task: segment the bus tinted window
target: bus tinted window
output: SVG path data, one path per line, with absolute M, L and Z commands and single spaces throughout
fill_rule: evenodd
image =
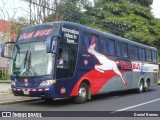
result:
M 89 35 L 88 34 L 84 34 L 83 44 L 82 45 L 82 49 L 83 51 L 87 51 L 87 48 L 89 48 L 90 42 Z
M 108 55 L 114 56 L 115 54 L 115 41 L 110 39 L 103 39 L 102 42 L 102 53 Z
M 127 50 L 128 52 L 128 47 L 126 43 L 123 43 L 117 42 L 117 55 L 123 57 L 128 57 Z
M 151 57 L 151 50 L 146 50 L 146 55 L 147 61 L 151 61 L 152 60 Z
M 108 41 L 103 39 L 102 39 L 102 53 L 106 55 L 110 54 L 109 53 L 109 48 Z
M 121 47 L 122 45 L 122 56 L 124 57 L 128 57 L 128 45 L 126 43 L 122 43 Z
M 91 38 L 89 34 L 84 34 L 83 44 L 82 45 L 82 49 L 83 51 L 87 51 L 91 43 L 91 39 L 92 41 L 93 39 L 96 44 L 95 50 L 98 51 L 99 51 L 99 39 L 98 41 L 99 37 L 95 35 L 91 35 Z
M 95 35 L 92 35 L 91 40 L 89 41 L 94 40 L 96 44 L 95 50 L 98 51 L 99 51 L 99 37 Z
M 138 59 L 138 47 L 136 46 L 130 46 L 130 49 L 129 53 L 130 51 L 129 55 L 130 53 L 130 58 L 134 59 Z
M 115 41 L 110 39 L 111 40 L 108 40 L 109 53 L 109 55 L 110 55 L 114 56 L 115 54 Z
M 143 48 L 139 48 L 139 56 L 140 60 L 145 60 L 145 49 Z
M 152 58 L 153 62 L 157 62 L 157 52 L 153 51 L 152 52 Z
M 121 56 L 121 43 L 119 42 L 117 42 L 117 55 L 120 56 Z

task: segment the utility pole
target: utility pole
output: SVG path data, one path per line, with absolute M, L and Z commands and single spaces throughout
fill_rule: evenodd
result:
M 32 0 L 30 0 L 29 6 L 30 8 L 30 26 L 31 24 L 31 4 Z

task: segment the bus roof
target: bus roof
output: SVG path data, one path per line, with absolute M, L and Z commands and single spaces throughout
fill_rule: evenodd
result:
M 27 28 L 22 28 L 21 30 L 28 28 L 37 26 L 42 25 L 53 25 L 53 23 L 66 24 L 79 27 L 80 28 L 84 30 L 92 32 L 93 34 L 101 36 L 102 38 L 105 37 L 115 40 L 118 40 L 123 42 L 132 44 L 138 46 L 145 48 L 150 48 L 148 49 L 156 50 L 156 51 L 158 50 L 154 47 L 149 46 L 136 42 L 129 40 L 125 38 L 119 37 L 119 36 L 108 33 L 98 30 L 85 26 L 78 23 L 71 22 L 67 21 L 53 21 L 55 22 L 50 22 L 37 25 L 31 26 L 25 27 Z

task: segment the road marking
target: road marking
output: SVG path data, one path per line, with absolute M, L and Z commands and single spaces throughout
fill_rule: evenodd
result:
M 151 103 L 158 101 L 160 101 L 160 98 L 157 99 L 143 103 L 139 104 L 129 107 L 117 110 L 112 113 L 123 111 L 137 107 Z

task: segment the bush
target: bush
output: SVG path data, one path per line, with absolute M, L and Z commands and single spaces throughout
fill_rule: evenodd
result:
M 2 72 L 4 71 L 0 71 L 0 80 L 8 80 L 9 78 L 9 74 L 7 73 Z

